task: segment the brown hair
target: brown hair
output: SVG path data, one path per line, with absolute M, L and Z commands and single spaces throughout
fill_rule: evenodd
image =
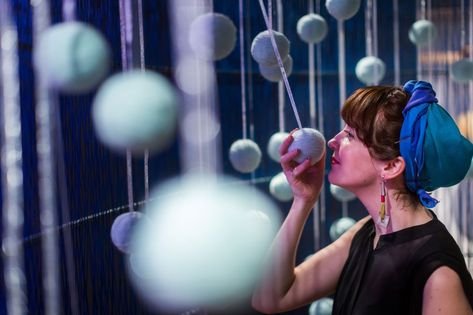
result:
M 355 130 L 357 136 L 366 147 L 373 158 L 384 161 L 388 161 L 400 156 L 399 140 L 402 124 L 404 119 L 402 113 L 409 99 L 409 95 L 399 87 L 381 86 L 371 86 L 356 90 L 346 101 L 341 111 L 341 115 L 346 124 Z M 413 202 L 418 202 L 417 195 L 406 188 L 398 193 L 401 195 L 406 195 L 408 201 Z

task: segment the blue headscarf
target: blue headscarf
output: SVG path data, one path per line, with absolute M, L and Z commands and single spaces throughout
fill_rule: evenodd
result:
M 436 94 L 429 82 L 410 80 L 404 86 L 404 91 L 410 94 L 410 98 L 403 112 L 404 120 L 400 135 L 400 152 L 405 161 L 405 178 L 408 189 L 416 193 L 420 201 L 425 207 L 432 208 L 439 202 L 426 191 L 432 191 L 440 187 L 446 187 L 456 184 L 462 180 L 469 169 L 473 153 L 473 146 L 471 142 L 462 136 L 452 118 L 437 102 Z

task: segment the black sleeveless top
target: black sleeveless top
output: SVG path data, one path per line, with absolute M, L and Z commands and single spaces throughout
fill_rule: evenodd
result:
M 354 237 L 350 249 L 349 256 L 342 271 L 337 287 L 334 300 L 333 315 L 381 315 L 396 314 L 418 315 L 422 313 L 423 289 L 427 280 L 436 269 L 442 266 L 447 266 L 456 271 L 462 281 L 464 292 L 473 309 L 473 280 L 467 269 L 465 261 L 459 248 L 443 224 L 442 224 L 432 212 L 434 219 L 426 223 L 381 236 L 375 249 L 373 251 L 373 242 L 375 234 L 374 224 L 372 220 L 368 221 L 357 233 Z

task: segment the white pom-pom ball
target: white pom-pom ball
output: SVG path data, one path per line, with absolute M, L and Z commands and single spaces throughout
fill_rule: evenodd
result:
M 129 148 L 138 153 L 147 148 L 154 151 L 161 149 L 169 143 L 173 138 L 177 115 L 177 99 L 174 89 L 166 78 L 157 73 L 149 71 L 133 71 L 114 75 L 104 83 L 98 91 L 94 100 L 92 112 L 95 129 L 98 138 L 113 149 L 123 151 Z
M 361 1 L 359 0 L 326 0 L 326 7 L 329 13 L 334 17 L 339 20 L 345 20 L 350 18 L 354 16 L 357 12 L 359 10 Z
M 66 22 L 57 24 L 49 28 L 40 35 L 38 39 L 38 44 L 34 51 L 34 64 L 40 76 L 45 80 L 48 87 L 66 93 L 84 93 L 89 91 L 95 87 L 102 81 L 109 71 L 111 64 L 111 50 L 104 36 L 92 27 L 86 24 L 78 22 Z
M 385 63 L 380 59 L 376 57 L 372 56 L 368 56 L 359 60 L 356 66 L 355 71 L 357 78 L 364 83 L 368 85 L 371 84 L 376 84 L 383 79 L 386 69 Z
M 330 228 L 329 233 L 331 240 L 334 241 L 337 239 L 354 225 L 356 222 L 355 220 L 349 217 L 343 217 L 334 221 Z
M 429 44 L 434 41 L 437 35 L 437 30 L 435 26 L 431 21 L 427 20 L 417 20 L 411 27 L 409 31 L 409 38 L 412 43 L 418 46 L 424 46 Z
M 298 149 L 302 152 L 294 159 L 297 163 L 301 163 L 308 158 L 310 158 L 312 164 L 317 163 L 322 157 L 325 152 L 325 139 L 323 135 L 317 130 L 309 128 L 304 128 L 298 130 L 292 134 L 294 139 L 288 149 L 289 152 Z
M 453 63 L 452 64 L 450 68 L 451 74 L 451 76 L 455 81 L 463 83 L 473 79 L 473 63 L 471 60 L 467 59 L 462 59 Z
M 111 228 L 111 238 L 114 245 L 122 252 L 128 254 L 130 253 L 129 249 L 130 245 L 131 237 L 134 229 L 142 217 L 142 212 L 132 211 L 134 212 L 130 212 L 124 213 L 118 216 L 114 221 Z
M 284 141 L 289 135 L 289 133 L 285 132 L 278 132 L 274 134 L 270 137 L 270 138 L 267 145 L 267 152 L 271 159 L 276 162 L 280 162 L 280 154 L 279 150 L 281 145 Z
M 264 259 L 280 224 L 279 211 L 273 202 L 262 193 L 252 187 L 237 181 L 214 176 L 188 177 L 169 181 L 153 192 L 151 200 L 146 207 L 146 215 L 151 223 L 138 226 L 132 238 L 133 260 L 128 271 L 134 286 L 145 299 L 164 308 L 175 309 L 198 306 L 216 306 L 237 301 L 247 297 L 264 268 Z
M 261 161 L 262 154 L 260 149 L 258 145 L 253 141 L 249 139 L 241 139 L 234 142 L 231 146 L 229 152 L 229 158 L 232 165 L 237 171 L 244 173 L 250 173 L 254 171 L 259 165 Z
M 332 195 L 333 195 L 335 199 L 341 202 L 346 202 L 354 200 L 356 197 L 356 195 L 349 191 L 339 186 L 332 184 L 330 186 L 330 191 Z
M 333 299 L 329 298 L 323 298 L 321 299 L 316 301 L 311 304 L 309 308 L 309 315 L 330 315 L 332 314 L 333 304 Z
M 269 185 L 269 189 L 272 196 L 273 196 L 278 200 L 283 202 L 291 200 L 293 197 L 292 189 L 291 188 L 284 173 L 280 171 L 280 173 L 274 176 L 271 180 Z
M 268 66 L 273 66 L 278 64 L 276 56 L 271 42 L 271 38 L 270 34 L 268 30 L 261 32 L 253 39 L 251 47 L 251 53 L 255 61 L 261 64 Z M 285 60 L 289 54 L 290 48 L 290 43 L 284 34 L 273 30 L 277 47 L 282 60 Z
M 210 60 L 219 60 L 228 56 L 233 50 L 236 44 L 236 27 L 230 18 L 225 15 L 217 13 L 207 13 L 196 18 L 191 24 L 189 34 L 189 42 L 192 49 L 199 57 Z
M 473 157 L 472 159 L 469 170 L 468 171 L 466 175 L 467 178 L 473 178 Z
M 323 17 L 317 14 L 310 13 L 300 18 L 297 23 L 297 32 L 299 36 L 303 41 L 307 43 L 314 44 L 321 42 L 327 35 L 328 29 L 327 23 Z
M 259 64 L 259 69 L 262 76 L 266 79 L 272 82 L 277 82 L 283 80 L 281 70 L 278 64 L 271 66 L 267 66 L 263 64 Z M 283 62 L 283 65 L 287 76 L 289 77 L 291 75 L 293 66 L 293 60 L 292 58 L 289 54 Z

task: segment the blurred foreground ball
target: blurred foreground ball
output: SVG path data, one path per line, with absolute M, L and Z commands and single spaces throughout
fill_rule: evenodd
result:
M 332 195 L 333 195 L 335 199 L 341 202 L 347 202 L 356 199 L 356 195 L 349 191 L 339 186 L 332 184 L 330 186 L 330 191 Z
M 67 93 L 81 93 L 88 92 L 99 84 L 104 78 L 109 71 L 111 64 L 111 51 L 107 42 L 103 35 L 93 28 L 83 23 L 77 22 L 58 23 L 49 28 L 41 34 L 38 40 L 38 44 L 34 52 L 34 61 L 35 67 L 46 82 L 49 88 L 55 89 Z
M 334 241 L 337 239 L 354 225 L 356 222 L 355 220 L 349 217 L 343 217 L 333 222 L 330 228 L 329 233 L 331 240 Z
M 357 78 L 364 83 L 368 85 L 372 84 L 376 84 L 383 79 L 386 69 L 385 63 L 380 59 L 376 57 L 372 56 L 368 56 L 359 60 L 356 66 L 355 71 Z
M 301 163 L 307 158 L 310 158 L 312 164 L 317 163 L 322 157 L 325 151 L 325 139 L 323 135 L 317 130 L 310 128 L 304 128 L 298 130 L 292 134 L 294 140 L 288 148 L 288 152 L 298 149 L 302 152 L 294 159 L 296 162 Z
M 333 299 L 329 298 L 323 298 L 321 299 L 316 301 L 312 303 L 309 309 L 309 315 L 330 315 L 332 314 L 333 304 Z
M 249 139 L 241 139 L 234 142 L 231 146 L 229 152 L 229 158 L 232 165 L 237 171 L 244 173 L 250 173 L 254 171 L 260 164 L 262 155 L 261 151 L 258 145 L 253 141 Z
M 129 249 L 131 237 L 133 230 L 142 217 L 142 213 L 135 211 L 121 214 L 115 219 L 112 225 L 111 232 L 111 238 L 114 245 L 122 252 L 128 254 L 130 253 Z
M 280 171 L 280 173 L 274 176 L 271 180 L 269 185 L 269 189 L 272 196 L 273 196 L 278 200 L 284 202 L 291 200 L 293 197 L 292 189 L 291 188 L 284 173 Z
M 466 175 L 466 178 L 470 178 L 469 179 L 473 178 L 473 157 L 472 159 L 469 170 L 468 171 Z
M 285 132 L 277 132 L 270 137 L 267 147 L 267 152 L 271 159 L 275 161 L 276 162 L 280 162 L 280 155 L 279 151 L 281 145 L 284 141 L 289 135 L 289 133 Z
M 210 60 L 219 60 L 228 56 L 234 48 L 236 43 L 236 28 L 232 20 L 225 15 L 217 13 L 208 13 L 200 16 L 195 19 L 190 26 L 189 39 L 190 46 L 196 54 L 202 58 Z
M 463 83 L 473 79 L 473 63 L 471 60 L 467 59 L 462 59 L 453 63 L 452 64 L 450 68 L 451 74 L 451 76 L 455 81 Z
M 424 46 L 429 44 L 433 42 L 437 35 L 437 31 L 435 25 L 431 21 L 427 20 L 417 20 L 411 27 L 409 31 L 409 38 L 412 43 L 418 46 Z
M 171 142 L 176 124 L 177 114 L 177 98 L 173 88 L 166 78 L 157 73 L 149 71 L 134 71 L 114 75 L 103 84 L 97 93 L 93 105 L 92 114 L 96 133 L 100 140 L 112 148 L 123 151 L 129 148 L 138 153 L 147 148 L 153 151 L 161 149 Z
M 251 47 L 251 53 L 255 61 L 266 66 L 273 66 L 278 64 L 277 59 L 271 41 L 271 37 L 268 30 L 260 33 L 254 38 Z M 278 50 L 282 60 L 284 60 L 289 55 L 290 47 L 290 43 L 284 34 L 273 30 L 273 32 Z
M 329 13 L 338 20 L 345 20 L 350 18 L 354 16 L 357 12 L 359 10 L 361 1 L 359 0 L 326 0 L 326 7 Z
M 216 306 L 237 301 L 248 295 L 264 268 L 264 259 L 280 224 L 279 212 L 273 202 L 262 193 L 252 187 L 228 178 L 205 176 L 189 176 L 171 180 L 155 190 L 145 212 L 151 223 L 138 226 L 132 240 L 134 268 L 130 268 L 129 273 L 133 284 L 145 299 L 162 307 L 171 309 L 198 306 Z M 139 275 L 135 274 L 134 269 L 139 270 Z
M 317 14 L 310 13 L 300 18 L 297 23 L 297 32 L 299 36 L 303 41 L 307 43 L 314 44 L 321 42 L 327 35 L 328 29 L 327 23 L 323 17 Z
M 278 64 L 277 64 L 273 66 L 267 66 L 263 64 L 259 64 L 259 69 L 262 76 L 269 81 L 273 82 L 277 82 L 283 80 L 281 70 Z M 293 60 L 292 58 L 289 54 L 284 61 L 283 64 L 286 74 L 288 77 L 291 75 L 293 66 Z

